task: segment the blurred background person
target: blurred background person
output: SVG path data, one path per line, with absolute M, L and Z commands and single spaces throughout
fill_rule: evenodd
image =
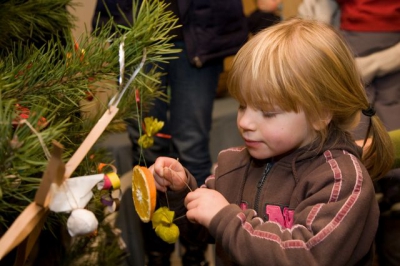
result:
M 281 7 L 281 0 L 256 0 L 256 9 L 252 13 L 248 15 L 248 26 L 250 34 L 255 34 L 259 31 L 263 29 L 273 25 L 281 21 L 280 11 Z

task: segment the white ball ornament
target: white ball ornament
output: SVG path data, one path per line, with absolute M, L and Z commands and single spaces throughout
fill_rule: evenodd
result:
M 95 216 L 91 211 L 84 209 L 74 209 L 71 213 L 70 217 L 68 218 L 67 225 L 68 231 L 69 233 L 72 237 L 85 235 L 93 233 L 97 228 L 98 226 L 98 222 Z

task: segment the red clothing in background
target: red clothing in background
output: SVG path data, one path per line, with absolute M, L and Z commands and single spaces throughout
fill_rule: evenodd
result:
M 337 0 L 341 10 L 341 29 L 348 31 L 371 32 L 391 32 L 400 31 L 400 0 Z

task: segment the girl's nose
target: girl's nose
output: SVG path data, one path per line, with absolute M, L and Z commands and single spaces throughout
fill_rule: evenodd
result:
M 256 112 L 250 108 L 245 108 L 247 109 L 241 110 L 238 112 L 237 121 L 238 127 L 244 130 L 254 130 L 255 128 L 255 122 Z

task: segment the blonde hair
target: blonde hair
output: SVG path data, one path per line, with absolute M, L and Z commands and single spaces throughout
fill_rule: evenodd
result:
M 228 80 L 229 93 L 241 103 L 263 110 L 269 105 L 277 105 L 285 111 L 304 111 L 310 125 L 318 125 L 316 131 L 322 147 L 330 131 L 334 131 L 346 134 L 359 123 L 360 112 L 369 108 L 368 100 L 352 55 L 345 42 L 337 32 L 330 26 L 321 22 L 297 18 L 293 18 L 263 30 L 250 39 L 240 50 L 236 56 Z M 371 128 L 372 144 L 363 156 L 363 161 L 373 178 L 382 176 L 391 168 L 394 155 L 391 141 L 379 118 L 375 115 L 371 119 Z M 379 160 L 373 160 L 374 156 L 378 156 Z M 326 125 L 331 117 L 330 124 Z

